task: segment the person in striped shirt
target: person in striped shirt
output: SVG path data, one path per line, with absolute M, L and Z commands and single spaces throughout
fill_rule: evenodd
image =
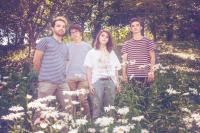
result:
M 148 88 L 147 91 L 148 93 L 151 84 L 154 80 L 155 76 L 154 75 L 155 55 L 155 46 L 154 42 L 150 40 L 143 36 L 141 32 L 143 27 L 142 26 L 142 22 L 140 18 L 132 18 L 129 24 L 130 24 L 130 30 L 132 34 L 132 38 L 124 43 L 121 50 L 122 54 L 122 62 L 123 60 L 122 67 L 122 80 L 126 83 L 130 82 L 129 83 L 133 88 L 137 85 L 134 83 L 139 83 L 138 87 L 142 89 L 141 91 L 144 91 L 145 94 L 146 89 L 144 88 Z
M 68 100 L 70 106 L 71 97 L 63 94 L 63 91 L 68 91 L 70 90 L 68 85 L 66 81 L 66 77 L 65 72 L 66 68 L 66 64 L 69 58 L 69 54 L 68 50 L 67 45 L 64 45 L 63 41 L 63 37 L 64 37 L 67 25 L 67 19 L 61 16 L 57 16 L 52 22 L 52 29 L 53 35 L 51 36 L 42 38 L 36 46 L 35 55 L 34 53 L 33 63 L 34 69 L 35 69 L 39 76 L 39 81 L 37 91 L 38 89 L 38 98 L 42 98 L 47 96 L 54 95 L 58 101 L 60 105 L 61 109 L 61 111 L 71 112 L 71 108 L 66 109 L 67 104 L 66 104 L 65 100 Z M 35 118 L 33 119 L 36 119 L 34 123 L 36 124 L 41 122 L 42 117 L 39 112 L 36 112 Z

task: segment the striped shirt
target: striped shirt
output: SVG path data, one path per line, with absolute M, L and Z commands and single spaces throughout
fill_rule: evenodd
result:
M 153 41 L 149 40 L 145 37 L 144 36 L 141 40 L 137 40 L 131 39 L 125 42 L 123 46 L 122 47 L 122 51 L 121 49 L 122 54 L 127 54 L 128 62 L 128 66 L 127 71 L 128 77 L 148 77 L 148 73 L 150 69 L 150 51 L 153 50 L 154 50 L 155 46 Z
M 66 78 L 65 69 L 66 71 L 66 61 L 68 60 L 69 56 L 69 54 L 67 46 L 57 41 L 52 37 L 45 37 L 36 45 L 36 49 L 41 51 L 43 52 L 43 56 L 39 73 L 39 81 L 46 81 L 52 83 L 59 84 L 65 82 Z

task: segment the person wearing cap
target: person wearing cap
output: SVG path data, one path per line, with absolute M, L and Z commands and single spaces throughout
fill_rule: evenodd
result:
M 90 109 L 88 101 L 88 93 L 87 95 L 88 89 L 88 82 L 86 79 L 86 71 L 84 66 L 83 65 L 85 58 L 86 55 L 91 48 L 91 46 L 83 40 L 83 31 L 82 27 L 78 24 L 72 24 L 69 28 L 69 32 L 71 40 L 71 41 L 68 46 L 69 50 L 69 60 L 67 70 L 66 72 L 67 78 L 68 83 L 71 91 L 76 91 L 78 90 L 84 93 L 81 93 L 77 96 L 73 96 L 72 99 L 80 102 L 81 107 L 83 110 L 85 116 L 90 117 Z M 73 112 L 74 116 L 76 116 L 77 108 L 75 104 L 73 107 Z
M 63 95 L 63 91 L 68 91 L 70 90 L 68 85 L 66 81 L 66 74 L 65 72 L 66 68 L 66 64 L 69 59 L 69 52 L 66 45 L 64 45 L 63 40 L 63 38 L 65 34 L 67 25 L 67 21 L 65 17 L 59 16 L 54 19 L 53 20 L 51 24 L 51 29 L 53 33 L 52 36 L 45 37 L 40 40 L 38 44 L 37 42 L 35 53 L 34 52 L 33 64 L 34 68 L 38 74 L 38 79 L 39 81 L 37 91 L 38 89 L 38 98 L 43 98 L 47 96 L 56 96 L 56 98 L 60 106 L 61 110 L 62 111 L 71 112 L 71 107 L 70 109 L 71 101 L 71 97 L 67 96 L 68 95 Z M 34 116 L 37 118 L 35 122 L 35 124 L 40 121 L 39 116 Z M 66 104 L 65 100 L 67 99 L 70 103 Z M 67 109 L 66 106 L 70 106 Z

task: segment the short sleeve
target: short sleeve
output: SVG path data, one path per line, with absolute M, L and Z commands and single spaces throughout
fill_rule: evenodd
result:
M 118 69 L 116 70 L 120 70 L 121 69 L 121 65 L 119 60 L 117 56 L 113 50 L 112 53 L 112 59 L 114 67 Z
M 65 58 L 68 62 L 69 60 L 69 49 L 68 45 L 64 45 L 65 47 Z
M 149 51 L 155 51 L 156 46 L 154 42 L 155 41 L 149 41 L 149 46 L 148 44 L 149 48 Z
M 47 48 L 48 42 L 47 38 L 44 38 L 42 39 L 37 43 L 36 48 L 38 50 L 45 52 L 46 48 Z
M 127 53 L 127 44 L 125 42 L 122 46 L 121 51 L 122 55 Z
M 92 49 L 91 45 L 89 44 L 87 44 L 88 48 L 88 51 Z
M 92 55 L 92 51 L 90 50 L 87 54 L 84 61 L 84 66 L 87 67 L 92 67 L 92 58 L 91 60 Z

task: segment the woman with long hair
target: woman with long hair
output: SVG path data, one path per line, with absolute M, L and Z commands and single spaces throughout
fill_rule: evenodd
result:
M 120 91 L 121 90 L 118 79 L 118 70 L 121 69 L 121 65 L 114 51 L 113 50 L 113 46 L 111 34 L 106 30 L 101 30 L 98 34 L 94 43 L 94 48 L 90 50 L 87 54 L 84 63 L 85 68 L 86 66 L 86 70 L 87 78 L 89 83 L 89 87 L 92 105 L 92 118 L 95 119 L 100 116 L 102 111 L 103 111 L 103 108 L 110 105 L 114 105 L 115 93 Z

